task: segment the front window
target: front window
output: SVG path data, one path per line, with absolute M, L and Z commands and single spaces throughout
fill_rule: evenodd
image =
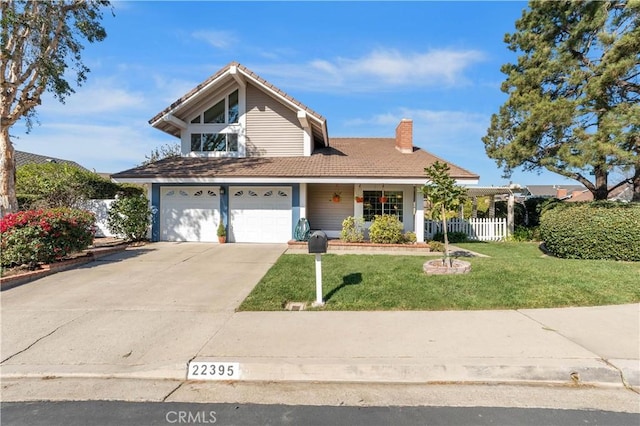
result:
M 202 134 L 191 134 L 191 151 L 198 152 L 238 152 L 238 135 L 234 133 L 204 133 Z
M 398 217 L 399 221 L 403 222 L 403 191 L 363 191 L 363 217 L 366 222 L 371 222 L 376 215 L 381 215 L 386 214 Z

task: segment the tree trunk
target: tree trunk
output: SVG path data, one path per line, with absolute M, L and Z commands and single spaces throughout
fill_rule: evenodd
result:
M 445 249 L 444 258 L 444 262 L 447 268 L 451 266 L 450 258 L 449 253 L 449 248 L 448 235 L 446 219 L 446 213 L 445 208 L 443 203 L 441 209 L 441 213 L 442 217 L 441 218 L 443 226 L 444 245 Z
M 609 192 L 608 185 L 608 174 L 606 170 L 599 166 L 594 167 L 595 183 L 595 187 L 592 191 L 593 197 L 594 195 L 594 200 L 607 200 Z
M 14 149 L 9 136 L 9 127 L 4 125 L 0 131 L 0 217 L 4 217 L 6 214 L 18 211 L 18 206 L 15 189 L 15 162 Z
M 632 191 L 633 189 L 632 198 L 631 202 L 640 202 L 640 165 L 636 167 L 636 169 L 634 175 L 632 179 Z

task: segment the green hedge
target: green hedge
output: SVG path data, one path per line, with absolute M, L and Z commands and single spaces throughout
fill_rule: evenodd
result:
M 611 202 L 594 202 L 590 203 L 560 203 L 544 211 L 540 223 L 540 234 L 546 248 L 551 254 L 562 258 L 585 259 L 604 259 L 630 261 L 640 261 L 640 205 L 636 203 L 627 204 Z
M 94 225 L 95 219 L 92 213 L 80 210 L 65 208 L 55 208 L 57 209 L 35 210 L 23 211 L 5 216 L 0 222 L 0 264 L 6 267 L 19 266 L 25 264 L 33 269 L 40 263 L 49 263 L 85 249 L 92 243 L 95 230 Z

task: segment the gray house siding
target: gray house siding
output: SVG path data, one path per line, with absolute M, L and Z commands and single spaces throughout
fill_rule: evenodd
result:
M 342 222 L 346 217 L 354 215 L 354 190 L 353 185 L 345 185 L 309 184 L 307 189 L 308 193 L 308 207 L 307 216 L 311 229 L 317 229 L 327 231 L 340 231 L 342 228 Z M 341 192 L 341 198 L 340 202 L 336 203 L 332 201 L 333 192 Z
M 247 88 L 246 144 L 247 148 L 247 156 L 281 157 L 286 156 L 302 156 L 304 152 L 303 139 L 303 130 L 297 118 L 296 112 L 289 109 L 256 87 L 249 84 Z

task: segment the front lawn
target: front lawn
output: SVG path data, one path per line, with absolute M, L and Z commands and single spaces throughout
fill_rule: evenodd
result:
M 640 263 L 590 260 L 567 260 L 544 256 L 535 243 L 470 243 L 457 246 L 491 256 L 487 258 L 465 258 L 473 264 L 471 274 L 442 276 L 426 276 L 422 271 L 422 264 L 427 260 L 426 256 L 349 255 L 322 255 L 323 289 L 326 310 L 472 310 L 534 308 L 602 305 L 640 302 Z M 287 302 L 311 302 L 315 300 L 315 277 L 314 256 L 305 254 L 284 254 L 273 266 L 241 305 L 239 310 L 281 310 Z

